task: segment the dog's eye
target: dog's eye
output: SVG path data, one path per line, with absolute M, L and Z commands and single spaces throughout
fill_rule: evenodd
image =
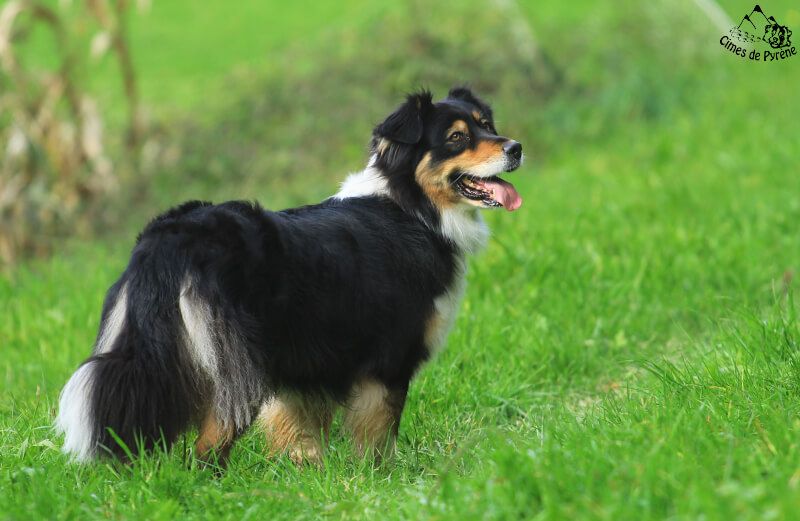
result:
M 480 126 L 486 130 L 493 132 L 493 129 L 491 124 L 488 120 L 484 119 L 482 119 L 479 123 Z
M 466 135 L 462 132 L 458 131 L 451 133 L 448 139 L 451 142 L 459 142 L 463 141 L 466 137 Z

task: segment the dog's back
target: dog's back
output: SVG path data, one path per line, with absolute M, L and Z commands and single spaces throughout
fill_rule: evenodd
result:
M 452 246 L 382 197 L 339 200 L 282 212 L 268 212 L 250 203 L 234 202 L 216 206 L 198 202 L 187 203 L 154 219 L 139 237 L 127 269 L 107 294 L 99 334 L 92 355 L 70 379 L 62 394 L 57 425 L 68 435 L 64 448 L 80 459 L 90 459 L 102 446 L 119 456 L 147 449 L 162 440 L 168 445 L 193 423 L 199 425 L 210 412 L 218 419 L 221 428 L 235 435 L 249 426 L 262 402 L 282 388 L 323 394 L 343 402 L 359 379 L 368 376 L 384 381 L 407 381 L 425 356 L 424 323 L 432 312 L 435 297 L 445 291 L 453 275 Z

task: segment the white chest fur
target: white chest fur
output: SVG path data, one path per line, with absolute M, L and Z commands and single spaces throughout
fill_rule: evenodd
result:
M 434 301 L 434 315 L 429 319 L 426 331 L 426 342 L 433 355 L 445 345 L 447 336 L 455 321 L 466 286 L 466 255 L 478 252 L 485 246 L 489 232 L 480 214 L 473 208 L 456 207 L 452 209 L 444 210 L 441 215 L 441 229 L 443 234 L 456 244 L 461 251 L 456 256 L 453 278 L 450 287 Z
M 434 300 L 434 312 L 428 321 L 425 338 L 427 347 L 432 355 L 437 353 L 444 347 L 448 334 L 454 324 L 466 286 L 466 264 L 462 255 L 458 260 L 456 265 L 452 283 L 445 292 Z
M 472 207 L 458 206 L 450 209 L 446 209 L 441 212 L 441 228 L 442 234 L 458 246 L 464 254 L 475 254 L 484 248 L 489 236 L 489 231 L 478 210 Z

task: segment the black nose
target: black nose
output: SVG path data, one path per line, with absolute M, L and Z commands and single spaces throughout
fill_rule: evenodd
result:
M 508 155 L 516 159 L 520 159 L 522 155 L 522 145 L 518 142 L 511 140 L 506 142 L 503 146 L 503 151 Z

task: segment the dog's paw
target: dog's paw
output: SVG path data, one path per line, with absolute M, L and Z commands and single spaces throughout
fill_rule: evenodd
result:
M 311 465 L 321 468 L 323 465 L 322 449 L 314 443 L 303 443 L 289 449 L 288 454 L 289 458 L 298 466 Z

